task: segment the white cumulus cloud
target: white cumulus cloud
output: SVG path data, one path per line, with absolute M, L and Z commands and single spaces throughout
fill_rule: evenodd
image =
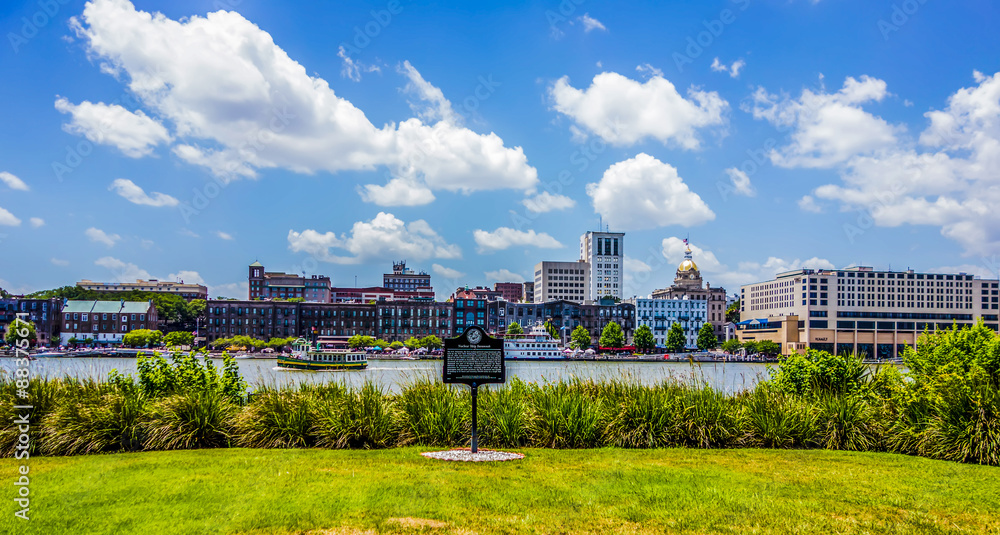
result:
M 93 103 L 86 100 L 75 106 L 65 98 L 58 98 L 55 103 L 55 107 L 58 111 L 71 115 L 71 121 L 63 126 L 66 132 L 83 136 L 94 143 L 115 146 L 128 157 L 137 158 L 150 155 L 157 145 L 170 142 L 170 135 L 164 126 L 141 111 L 132 112 L 117 104 Z
M 95 265 L 108 269 L 112 274 L 112 280 L 115 282 L 129 282 L 141 279 L 148 280 L 153 277 L 145 270 L 140 268 L 135 264 L 129 263 L 113 257 L 109 256 L 97 259 Z
M 732 192 L 739 195 L 743 195 L 752 197 L 756 195 L 756 192 L 752 185 L 751 181 L 748 175 L 740 169 L 734 168 L 729 168 L 725 170 L 731 181 Z
M 449 244 L 423 220 L 416 220 L 408 224 L 389 213 L 381 212 L 370 221 L 355 222 L 350 233 L 339 235 L 333 232 L 320 233 L 312 229 L 299 231 L 290 230 L 288 234 L 289 249 L 294 252 L 304 252 L 319 260 L 340 264 L 358 264 L 373 260 L 383 260 L 391 258 L 411 258 L 418 261 L 431 258 L 456 259 L 461 257 L 461 250 L 457 245 Z M 344 250 L 347 254 L 335 254 L 332 250 Z
M 109 189 L 134 204 L 151 206 L 155 207 L 174 206 L 178 205 L 179 201 L 175 198 L 169 195 L 158 192 L 154 192 L 148 194 L 139 186 L 130 180 L 120 178 L 114 180 L 110 185 Z
M 544 191 L 534 196 L 524 199 L 520 202 L 530 211 L 536 213 L 542 213 L 559 210 L 565 210 L 573 207 L 576 203 L 572 198 L 563 195 L 551 193 Z
M 21 220 L 15 216 L 10 212 L 4 208 L 0 207 L 0 225 L 9 226 L 18 226 L 21 224 Z
M 514 246 L 529 246 L 548 249 L 564 247 L 561 243 L 547 233 L 537 233 L 533 230 L 521 231 L 506 227 L 500 227 L 493 231 L 487 231 L 478 229 L 473 232 L 474 239 L 478 246 L 480 253 L 492 253 L 500 250 L 504 250 Z
M 465 276 L 465 273 L 455 269 L 446 267 L 436 263 L 432 264 L 432 272 L 436 275 L 443 278 L 448 279 L 458 279 Z
M 598 30 L 607 31 L 606 27 L 600 21 L 593 17 L 589 16 L 589 12 L 584 14 L 577 19 L 583 24 L 585 34 L 591 32 L 589 31 Z
M 23 180 L 9 172 L 5 171 L 0 172 L 0 182 L 2 182 L 8 187 L 14 190 L 27 191 L 30 189 Z
M 698 133 L 701 129 L 725 126 L 728 103 L 715 92 L 706 92 L 693 87 L 687 90 L 687 98 L 681 95 L 670 81 L 657 74 L 642 83 L 613 72 L 604 72 L 595 76 L 589 88 L 578 89 L 571 86 L 566 75 L 556 81 L 549 91 L 555 110 L 573 119 L 576 124 L 612 144 L 622 146 L 631 145 L 649 138 L 655 139 L 666 145 L 675 145 L 685 149 L 698 149 L 701 143 Z
M 650 229 L 670 225 L 694 226 L 713 220 L 716 215 L 699 196 L 688 188 L 674 167 L 644 153 L 640 153 L 633 158 L 612 165 L 604 174 L 600 182 L 587 184 L 587 193 L 593 200 L 593 207 L 611 227 L 622 230 L 633 230 Z
M 522 282 L 528 280 L 521 274 L 517 273 L 505 268 L 497 270 L 484 272 L 485 277 L 488 281 L 499 282 Z
M 121 236 L 117 234 L 110 234 L 94 227 L 90 227 L 85 231 L 85 235 L 93 242 L 103 244 L 110 248 L 114 246 L 116 242 L 120 240 Z
M 714 71 L 727 73 L 732 78 L 738 78 L 741 70 L 746 64 L 743 59 L 738 59 L 728 66 L 720 62 L 719 58 L 715 57 L 710 67 Z
M 37 217 L 32 217 L 29 219 L 30 225 L 34 228 L 38 228 L 43 227 L 45 223 L 44 219 Z

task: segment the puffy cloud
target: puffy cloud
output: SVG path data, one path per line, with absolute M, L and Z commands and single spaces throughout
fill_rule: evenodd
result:
M 37 217 L 32 217 L 29 219 L 30 225 L 34 228 L 38 228 L 43 227 L 45 223 L 44 219 Z
M 234 240 L 234 238 L 231 234 L 224 232 L 220 230 L 215 232 L 216 236 L 224 240 L 230 241 Z
M 594 208 L 611 227 L 623 230 L 642 230 L 677 224 L 687 227 L 701 224 L 714 219 L 715 215 L 705 202 L 695 193 L 691 191 L 678 174 L 676 168 L 644 153 L 640 153 L 634 158 L 613 164 L 604 174 L 600 182 L 587 184 L 587 194 L 592 197 Z
M 274 43 L 270 35 L 232 10 L 178 20 L 139 11 L 126 0 L 94 0 L 86 5 L 81 19 L 72 21 L 76 32 L 87 44 L 88 52 L 127 78 L 130 91 L 149 109 L 174 127 L 176 137 L 185 141 L 173 147 L 173 153 L 189 163 L 205 167 L 226 180 L 256 176 L 258 169 L 279 168 L 305 173 L 373 170 L 384 165 L 394 177 L 408 178 L 431 190 L 464 192 L 499 189 L 531 190 L 537 183 L 537 171 L 529 165 L 521 147 L 507 147 L 496 133 L 479 134 L 443 119 L 431 125 L 416 117 L 377 128 L 358 107 L 338 96 L 325 80 L 311 75 Z M 430 98 L 430 84 L 416 84 L 416 70 L 406 70 L 419 98 Z M 436 105 L 439 113 L 445 105 L 440 98 Z
M 209 285 L 209 293 L 211 297 L 224 297 L 242 299 L 247 299 L 249 295 L 249 285 L 248 281 L 242 281 L 233 283 L 214 285 Z
M 183 282 L 187 284 L 200 284 L 204 286 L 205 282 L 201 275 L 196 271 L 186 270 L 182 270 L 176 273 L 172 273 L 167 276 L 167 280 L 175 280 Z
M 743 59 L 739 59 L 728 66 L 720 62 L 719 58 L 715 57 L 710 67 L 712 71 L 728 73 L 731 78 L 738 78 L 740 72 L 746 64 Z
M 404 87 L 404 91 L 417 96 L 419 101 L 410 103 L 411 109 L 422 119 L 429 122 L 437 120 L 457 124 L 461 122 L 461 117 L 455 113 L 449 100 L 444 96 L 443 91 L 425 80 L 422 76 L 408 61 L 404 61 L 400 68 L 400 72 L 408 78 L 408 84 Z
M 811 197 L 839 203 L 842 210 L 858 210 L 879 226 L 930 225 L 941 227 L 941 234 L 961 244 L 967 254 L 989 255 L 1000 252 L 1000 214 L 994 208 L 1000 204 L 1000 178 L 995 171 L 1000 168 L 1000 73 L 989 76 L 974 72 L 975 86 L 960 89 L 950 96 L 944 109 L 926 113 L 929 124 L 919 136 L 919 144 L 909 144 L 901 141 L 876 153 L 855 156 L 839 168 L 842 183 L 821 185 L 812 192 Z M 851 235 L 852 228 L 846 223 L 844 231 Z
M 85 235 L 93 242 L 103 244 L 110 248 L 114 246 L 116 242 L 122 238 L 117 234 L 110 234 L 94 227 L 90 227 L 85 231 Z
M 288 236 L 289 249 L 294 252 L 305 252 L 319 260 L 340 264 L 358 264 L 373 260 L 405 257 L 419 261 L 430 258 L 455 259 L 462 257 L 460 247 L 448 243 L 423 220 L 417 220 L 408 224 L 389 213 L 380 212 L 370 221 L 361 221 L 354 223 L 351 233 L 339 236 L 333 232 L 322 233 L 309 229 L 298 232 L 290 229 Z M 332 254 L 331 249 L 345 250 L 349 255 Z
M 816 201 L 814 197 L 809 195 L 804 195 L 797 203 L 800 209 L 804 211 L 816 213 L 822 213 L 823 209 Z
M 756 195 L 756 192 L 751 183 L 749 176 L 744 172 L 736 168 L 729 168 L 725 170 L 730 179 L 732 187 L 732 193 L 752 197 Z
M 624 146 L 634 144 L 649 138 L 655 139 L 666 145 L 675 145 L 685 149 L 696 149 L 701 145 L 697 130 L 709 127 L 722 127 L 726 122 L 727 102 L 715 92 L 705 92 L 692 87 L 687 90 L 687 100 L 680 94 L 672 83 L 657 73 L 645 82 L 640 82 L 612 72 L 605 72 L 595 76 L 590 87 L 583 90 L 572 87 L 567 76 L 563 76 L 549 89 L 555 110 L 573 119 L 578 125 L 614 145 Z
M 769 156 L 773 164 L 783 167 L 828 168 L 841 164 L 858 155 L 874 154 L 898 144 L 897 134 L 901 129 L 863 110 L 861 105 L 871 102 L 881 102 L 888 94 L 885 81 L 862 75 L 860 80 L 848 76 L 842 89 L 835 93 L 825 93 L 822 89 L 815 91 L 806 88 L 798 99 L 770 94 L 762 87 L 758 88 L 743 108 L 757 119 L 765 120 L 779 127 L 791 129 L 791 141 L 787 146 L 772 150 Z
M 462 272 L 455 269 L 446 267 L 436 263 L 432 264 L 432 272 L 436 275 L 443 278 L 448 279 L 458 279 L 465 276 L 465 273 Z
M 0 225 L 9 226 L 18 226 L 21 224 L 21 220 L 15 216 L 10 212 L 4 208 L 0 207 Z
M 114 257 L 106 256 L 95 261 L 95 265 L 106 268 L 112 272 L 112 279 L 116 282 L 125 282 L 134 281 L 140 279 L 147 280 L 153 277 L 145 270 L 132 263 L 128 263 Z
M 171 206 L 175 206 L 180 203 L 177 199 L 169 195 L 163 193 L 155 192 L 151 194 L 146 194 L 142 188 L 130 180 L 118 178 L 114 180 L 110 186 L 109 189 L 130 202 L 140 205 L 144 205 L 156 207 Z
M 544 191 L 534 196 L 525 199 L 520 202 L 530 211 L 536 213 L 543 213 L 556 210 L 563 210 L 571 208 L 577 203 L 570 197 L 558 194 L 552 194 L 546 191 Z
M 169 143 L 171 139 L 167 130 L 164 126 L 141 111 L 132 112 L 117 104 L 92 103 L 86 100 L 77 105 L 72 104 L 65 98 L 58 98 L 55 103 L 55 107 L 58 111 L 72 115 L 70 122 L 63 126 L 64 130 L 69 133 L 84 136 L 93 143 L 115 146 L 128 157 L 137 158 L 150 155 L 155 147 L 162 143 Z
M 417 206 L 429 204 L 435 200 L 433 192 L 420 182 L 411 178 L 396 177 L 391 179 L 383 186 L 369 184 L 358 187 L 362 200 L 381 206 Z
M 490 253 L 516 246 L 531 246 L 541 248 L 560 248 L 564 246 L 547 233 L 537 233 L 533 230 L 521 231 L 505 227 L 501 227 L 492 232 L 476 229 L 473 235 L 481 253 Z
M 589 31 L 596 30 L 607 31 L 606 27 L 598 20 L 590 16 L 588 12 L 578 18 L 578 19 L 583 25 L 585 34 L 591 32 Z
M 520 282 L 528 280 L 521 274 L 505 269 L 501 269 L 493 271 L 488 271 L 484 273 L 485 276 L 488 281 L 501 282 Z
M 23 180 L 9 172 L 4 171 L 0 173 L 0 182 L 2 182 L 8 187 L 14 190 L 27 191 L 30 189 Z

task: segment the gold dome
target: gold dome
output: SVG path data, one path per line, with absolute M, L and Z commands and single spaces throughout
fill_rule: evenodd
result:
M 699 270 L 697 266 L 691 259 L 686 259 L 679 265 L 678 270 L 680 272 L 695 271 Z

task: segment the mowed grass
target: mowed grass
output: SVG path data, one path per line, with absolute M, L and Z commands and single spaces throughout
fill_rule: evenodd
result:
M 31 460 L 31 521 L 13 518 L 14 503 L 8 500 L 0 525 L 1 533 L 135 533 L 159 535 L 189 533 L 477 533 L 1000 533 L 1000 468 L 963 464 L 890 454 L 808 450 L 705 450 L 683 449 L 635 450 L 612 449 L 574 450 L 528 449 L 524 460 L 504 463 L 452 463 L 425 459 L 418 454 L 429 449 L 412 447 L 374 451 L 226 449 L 39 458 Z M 13 483 L 17 464 L 5 458 L 0 471 Z

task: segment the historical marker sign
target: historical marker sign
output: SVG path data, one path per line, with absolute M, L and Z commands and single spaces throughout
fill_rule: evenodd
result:
M 468 384 L 471 388 L 472 404 L 472 424 L 471 453 L 478 453 L 477 408 L 478 388 L 480 384 L 495 383 L 503 383 L 507 380 L 504 355 L 503 340 L 491 337 L 481 328 L 471 325 L 458 337 L 446 339 L 444 343 L 443 370 L 443 382 Z
M 506 375 L 503 340 L 491 337 L 478 327 L 470 326 L 460 336 L 444 340 L 443 373 L 443 382 L 448 383 L 480 384 L 495 383 L 505 383 Z

